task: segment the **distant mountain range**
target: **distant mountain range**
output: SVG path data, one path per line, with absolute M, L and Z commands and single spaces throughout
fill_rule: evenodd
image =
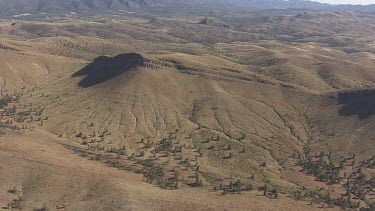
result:
M 30 13 L 30 14 L 37 13 L 50 13 L 54 14 L 71 12 L 90 11 L 118 10 L 124 10 L 145 8 L 152 7 L 164 7 L 173 4 L 174 0 L 0 0 L 0 13 L 3 14 L 12 15 Z
M 229 5 L 236 7 L 258 9 L 306 9 L 319 10 L 342 11 L 358 11 L 371 12 L 375 12 L 375 4 L 369 5 L 333 5 L 307 0 L 215 0 L 216 4 L 217 3 Z
M 219 9 L 221 7 L 228 7 L 257 10 L 270 9 L 306 9 L 319 10 L 342 11 L 356 11 L 375 12 L 375 4 L 366 6 L 356 5 L 335 5 L 337 6 L 304 0 L 223 0 L 0 0 L 0 14 L 4 16 L 23 14 L 28 13 L 32 14 L 37 13 L 45 13 L 58 14 L 71 12 L 90 11 L 127 10 L 154 8 L 183 8 L 200 7 L 204 6 L 207 8 Z

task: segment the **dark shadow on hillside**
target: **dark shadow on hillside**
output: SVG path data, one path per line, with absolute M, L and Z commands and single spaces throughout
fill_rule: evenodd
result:
M 343 107 L 339 110 L 339 114 L 342 115 L 346 116 L 357 115 L 359 119 L 364 119 L 369 117 L 373 115 L 375 115 L 375 90 L 362 90 L 360 91 L 340 93 L 339 93 L 338 97 L 339 103 L 343 105 Z
M 81 87 L 85 88 L 93 86 L 102 83 L 126 72 L 135 67 L 143 64 L 144 60 L 141 54 L 135 53 L 128 53 L 122 54 L 113 57 L 102 56 L 95 59 L 94 61 L 72 75 L 73 77 L 86 76 L 77 84 Z

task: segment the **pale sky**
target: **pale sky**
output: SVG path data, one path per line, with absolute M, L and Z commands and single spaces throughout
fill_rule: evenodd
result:
M 375 4 L 375 0 L 313 0 L 315 1 L 327 3 L 332 4 L 361 4 L 366 5 L 371 4 Z

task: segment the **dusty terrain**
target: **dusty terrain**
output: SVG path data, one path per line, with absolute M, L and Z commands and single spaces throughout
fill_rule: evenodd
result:
M 0 21 L 0 59 L 2 63 L 0 81 L 2 99 L 7 99 L 1 109 L 0 166 L 0 204 L 5 207 L 12 202 L 26 210 L 42 208 L 76 210 L 171 210 L 175 209 L 220 210 L 312 210 L 321 207 L 369 208 L 374 202 L 375 106 L 374 14 L 368 13 L 337 13 L 325 12 L 278 11 L 261 14 L 251 13 L 240 16 L 226 12 L 215 13 L 210 17 L 176 13 L 155 17 L 153 13 L 141 14 L 120 13 L 110 18 L 104 15 L 51 18 L 48 22 L 29 17 Z
M 184 188 L 177 190 L 163 190 L 143 181 L 140 175 L 108 167 L 73 154 L 63 146 L 69 141 L 58 138 L 41 130 L 35 130 L 20 136 L 5 136 L 0 138 L 1 160 L 1 174 L 2 182 L 0 186 L 2 190 L 11 190 L 14 186 L 17 190 L 15 194 L 2 191 L 0 205 L 6 206 L 7 202 L 20 197 L 23 209 L 28 210 L 45 207 L 54 210 L 58 208 L 66 210 L 188 210 L 196 209 L 201 210 L 264 210 L 305 209 L 318 210 L 316 205 L 309 205 L 305 202 L 300 202 L 290 199 L 286 196 L 281 196 L 283 202 L 279 203 L 262 196 L 262 192 L 255 192 L 224 197 L 219 194 L 215 194 L 203 189 Z

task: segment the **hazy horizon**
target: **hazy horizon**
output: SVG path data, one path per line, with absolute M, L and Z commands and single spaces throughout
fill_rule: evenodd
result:
M 347 4 L 360 5 L 364 5 L 375 4 L 374 0 L 313 0 L 313 1 L 325 3 L 334 4 Z

